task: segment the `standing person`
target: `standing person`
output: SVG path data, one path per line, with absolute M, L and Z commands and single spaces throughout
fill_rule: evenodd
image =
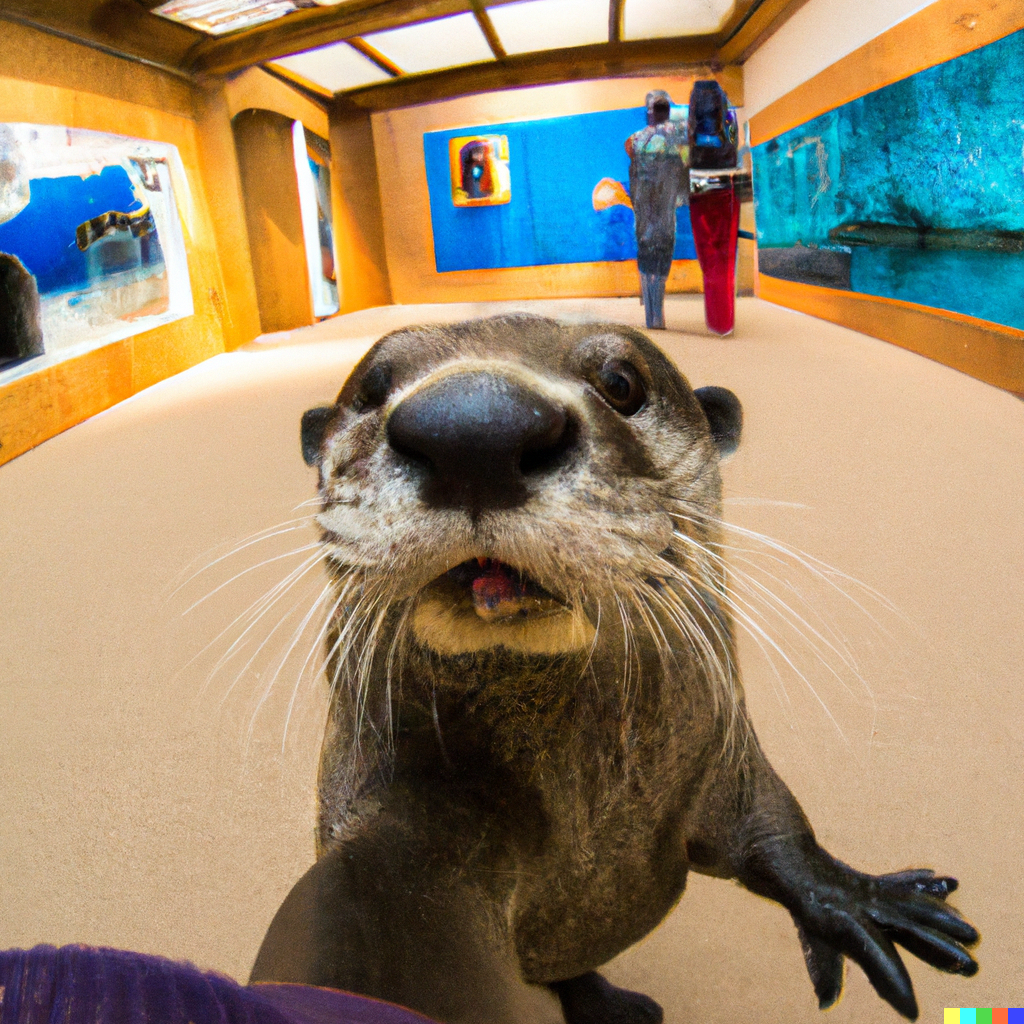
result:
M 630 157 L 629 184 L 635 219 L 638 264 L 647 328 L 664 329 L 664 295 L 675 244 L 677 205 L 687 205 L 689 201 L 688 147 L 686 130 L 670 120 L 671 99 L 666 91 L 653 90 L 646 97 L 647 126 L 629 136 L 624 146 Z
M 741 197 L 736 188 L 737 149 L 738 133 L 735 112 L 730 109 L 726 93 L 715 80 L 699 80 L 694 83 L 689 101 L 688 139 L 691 168 L 696 171 L 690 213 L 695 245 L 703 279 L 706 324 L 712 332 L 723 336 L 733 333 L 735 318 L 735 281 L 738 228 Z

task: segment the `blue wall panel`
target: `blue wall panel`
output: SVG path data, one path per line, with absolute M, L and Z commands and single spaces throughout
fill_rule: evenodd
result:
M 626 260 L 637 258 L 632 210 L 622 205 L 595 212 L 592 203 L 593 188 L 604 177 L 612 178 L 627 186 L 629 161 L 624 148 L 626 137 L 646 124 L 644 107 L 425 133 L 424 149 L 437 272 Z M 512 202 L 501 206 L 458 208 L 452 204 L 448 150 L 449 138 L 478 134 L 508 136 Z M 678 209 L 675 259 L 696 259 L 688 213 L 686 207 Z

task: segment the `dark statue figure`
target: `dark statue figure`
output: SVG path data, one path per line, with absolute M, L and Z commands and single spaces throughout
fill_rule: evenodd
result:
M 43 354 L 44 348 L 40 317 L 40 302 L 35 278 L 15 255 L 0 252 L 0 367 L 7 363 Z
M 664 329 L 664 295 L 675 244 L 677 206 L 689 204 L 687 130 L 670 120 L 670 96 L 662 90 L 653 90 L 646 95 L 647 126 L 629 137 L 624 145 L 630 157 L 629 184 L 635 219 L 638 264 L 647 328 Z

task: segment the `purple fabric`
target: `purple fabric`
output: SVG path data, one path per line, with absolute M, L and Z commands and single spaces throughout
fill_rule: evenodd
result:
M 336 990 L 301 985 L 260 983 L 250 988 L 288 1015 L 297 1024 L 408 1024 L 437 1024 L 431 1019 L 397 1005 Z
M 191 964 L 133 952 L 81 946 L 54 947 L 41 945 L 29 950 L 0 951 L 0 1024 L 435 1024 L 426 1017 L 389 1003 L 334 990 L 298 985 L 263 984 L 246 988 L 226 977 L 197 969 Z

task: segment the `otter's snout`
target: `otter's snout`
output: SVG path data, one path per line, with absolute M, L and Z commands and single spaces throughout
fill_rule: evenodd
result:
M 529 480 L 556 469 L 572 444 L 573 424 L 566 410 L 520 382 L 487 372 L 469 372 L 449 375 L 414 392 L 393 409 L 387 423 L 387 439 L 394 450 L 422 467 L 422 496 L 427 503 L 439 507 L 464 507 L 475 513 L 487 509 L 508 508 L 526 501 Z

